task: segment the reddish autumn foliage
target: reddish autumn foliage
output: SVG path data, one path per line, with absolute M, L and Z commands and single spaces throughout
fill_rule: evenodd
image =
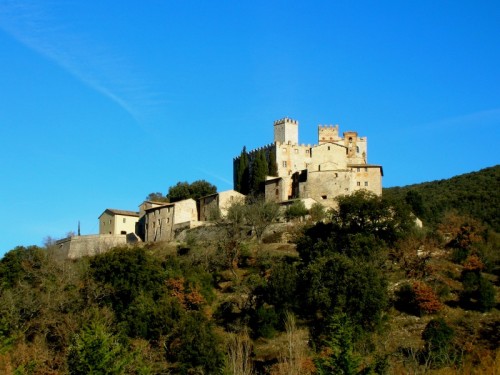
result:
M 443 306 L 439 299 L 437 295 L 431 287 L 424 283 L 420 281 L 416 281 L 412 284 L 416 306 L 421 313 L 430 314 L 435 313 L 441 310 Z

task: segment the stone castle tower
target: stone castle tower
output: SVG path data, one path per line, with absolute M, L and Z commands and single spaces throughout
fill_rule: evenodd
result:
M 298 144 L 298 120 L 293 120 L 289 118 L 284 118 L 274 122 L 274 141 L 284 144 Z
M 274 142 L 247 153 L 250 176 L 257 154 L 264 153 L 269 166 L 276 166 L 274 175 L 266 178 L 262 183 L 262 189 L 267 200 L 282 202 L 292 199 L 302 198 L 310 198 L 326 206 L 331 207 L 335 206 L 335 198 L 341 195 L 350 194 L 358 190 L 367 190 L 381 196 L 383 171 L 381 165 L 367 164 L 367 138 L 358 136 L 356 131 L 347 131 L 340 135 L 339 125 L 318 125 L 318 143 L 314 145 L 299 144 L 298 133 L 298 121 L 286 117 L 274 122 Z M 240 156 L 233 160 L 236 189 Z

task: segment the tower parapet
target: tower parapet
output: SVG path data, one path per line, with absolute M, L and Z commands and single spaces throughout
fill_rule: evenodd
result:
M 286 117 L 279 120 L 274 121 L 274 142 L 286 143 L 291 144 L 298 144 L 298 125 L 299 125 L 298 121 Z
M 339 135 L 339 125 L 337 124 L 335 125 L 319 125 L 318 128 L 318 144 L 331 143 L 341 140 L 341 138 Z

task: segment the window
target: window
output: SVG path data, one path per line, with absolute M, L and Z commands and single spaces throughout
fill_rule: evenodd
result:
M 366 167 L 364 168 L 365 172 L 368 172 L 368 168 Z
M 123 218 L 123 223 L 126 223 L 126 218 Z
M 122 235 L 126 235 L 128 233 L 125 231 L 121 231 L 121 232 Z
M 335 173 L 335 177 L 338 177 L 338 173 Z
M 278 196 L 279 194 L 279 189 L 276 189 L 275 191 L 275 195 Z
M 322 199 L 326 200 L 327 199 L 327 195 L 322 195 Z
M 357 172 L 360 172 L 360 168 L 357 168 Z
M 361 185 L 360 182 L 357 182 L 357 186 L 360 186 Z
M 356 152 L 359 154 L 360 151 L 359 146 L 356 146 Z
M 328 146 L 328 150 L 330 150 L 330 146 Z
M 282 165 L 284 165 L 282 166 L 286 168 L 287 166 L 287 161 L 283 161 Z
M 368 186 L 368 181 L 365 181 L 364 184 L 364 186 Z
M 306 151 L 306 154 L 309 154 L 310 152 L 310 150 L 308 148 Z

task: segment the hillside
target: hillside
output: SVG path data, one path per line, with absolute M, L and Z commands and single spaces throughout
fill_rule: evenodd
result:
M 175 242 L 137 245 L 74 261 L 58 259 L 57 248 L 19 247 L 7 253 L 0 263 L 0 374 L 235 374 L 239 375 L 375 374 L 428 373 L 435 374 L 493 374 L 500 366 L 500 239 L 497 233 L 480 225 L 472 226 L 468 217 L 457 214 L 428 228 L 416 229 L 408 206 L 361 192 L 340 199 L 338 210 L 327 212 L 315 208 L 307 218 L 299 207 L 292 207 L 278 220 L 277 206 L 272 203 L 234 204 L 225 218 L 185 232 Z
M 385 188 L 382 193 L 386 199 L 405 200 L 413 206 L 414 210 L 424 222 L 433 225 L 439 222 L 447 211 L 456 210 L 459 214 L 472 216 L 487 224 L 497 232 L 500 232 L 500 165 L 486 168 L 479 171 L 456 176 L 450 179 L 428 182 L 400 187 Z

